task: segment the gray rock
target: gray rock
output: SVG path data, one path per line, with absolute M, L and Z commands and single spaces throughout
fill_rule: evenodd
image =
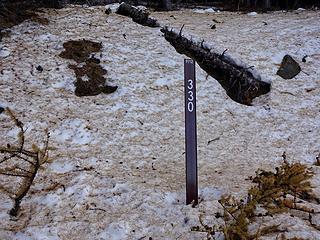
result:
M 282 61 L 279 70 L 278 68 L 277 75 L 278 75 L 285 79 L 291 79 L 300 73 L 301 69 L 301 68 L 297 62 L 289 55 L 285 55 Z

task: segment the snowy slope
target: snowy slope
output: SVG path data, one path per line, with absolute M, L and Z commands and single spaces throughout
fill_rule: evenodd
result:
M 26 136 L 31 142 L 40 142 L 44 138 L 43 130 L 48 127 L 52 135 L 50 144 L 53 149 L 49 152 L 53 162 L 40 171 L 30 192 L 22 202 L 22 214 L 17 221 L 11 221 L 7 213 L 12 203 L 5 194 L 0 193 L 0 239 L 205 239 L 205 234 L 190 232 L 191 227 L 199 224 L 199 215 L 204 213 L 209 224 L 215 222 L 214 213 L 220 209 L 217 200 L 224 194 L 244 195 L 249 184 L 245 179 L 259 168 L 272 169 L 280 163 L 282 152 L 286 150 L 289 160 L 312 164 L 320 150 L 319 118 L 320 106 L 320 40 L 319 11 L 279 12 L 251 16 L 232 13 L 198 13 L 188 10 L 167 13 L 163 12 L 151 14 L 162 23 L 178 29 L 185 23 L 184 32 L 206 42 L 222 52 L 228 48 L 229 53 L 256 67 L 263 77 L 272 81 L 273 88 L 267 105 L 250 107 L 239 105 L 228 98 L 218 83 L 197 68 L 199 188 L 202 201 L 196 209 L 185 205 L 184 147 L 183 64 L 184 56 L 180 55 L 167 43 L 158 29 L 147 28 L 134 23 L 128 18 L 114 14 L 106 16 L 103 7 L 87 7 L 72 6 L 59 10 L 45 10 L 43 16 L 49 18 L 50 24 L 45 26 L 29 21 L 13 27 L 11 36 L 4 39 L 0 46 L 0 105 L 11 107 L 28 128 Z M 67 65 L 73 61 L 58 57 L 66 40 L 84 39 L 102 42 L 104 51 L 97 56 L 108 73 L 106 77 L 109 83 L 120 86 L 114 94 L 79 98 L 74 95 L 74 73 Z M 291 54 L 301 65 L 303 71 L 292 80 L 284 80 L 275 74 L 284 54 Z M 284 222 L 295 226 L 290 230 L 298 236 L 319 240 L 320 234 L 299 218 Z M 6 116 L 1 113 L 1 146 L 17 134 L 11 127 Z M 302 64 L 301 59 L 307 54 L 311 60 Z M 41 74 L 35 69 L 40 64 L 44 70 Z M 212 24 L 216 24 L 216 30 L 209 29 Z M 222 23 L 213 23 L 213 18 Z

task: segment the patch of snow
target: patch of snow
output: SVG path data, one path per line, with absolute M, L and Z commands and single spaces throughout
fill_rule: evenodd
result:
M 54 193 L 47 193 L 42 195 L 37 198 L 34 199 L 34 202 L 40 205 L 40 204 L 50 208 L 58 207 L 58 206 L 61 202 L 61 198 L 58 194 Z
M 70 199 L 71 197 L 77 200 L 76 204 L 77 203 L 79 205 L 85 201 L 91 192 L 92 191 L 92 187 L 90 185 L 86 184 L 86 174 L 81 174 L 83 175 L 78 176 L 76 180 L 78 184 L 74 186 L 68 186 L 65 191 L 64 194 L 66 194 Z
M 13 128 L 7 132 L 7 136 L 11 137 L 12 138 L 17 138 L 20 131 L 20 129 L 16 127 Z
M 59 142 L 64 143 L 68 142 L 72 144 L 76 144 L 83 145 L 88 144 L 93 142 L 93 139 L 91 133 L 87 130 L 87 125 L 83 120 L 79 119 L 72 119 L 68 120 L 62 121 L 60 126 L 52 131 L 51 135 L 53 139 Z
M 255 16 L 259 14 L 256 12 L 250 12 L 246 14 L 249 16 Z
M 67 162 L 63 162 L 63 163 L 59 161 L 54 161 L 46 167 L 48 168 L 48 169 L 53 171 L 57 173 L 65 173 L 70 171 L 74 169 L 74 164 Z
M 171 83 L 170 82 L 168 79 L 164 78 L 160 78 L 156 80 L 155 83 L 156 86 L 167 86 Z
M 59 240 L 61 239 L 58 235 L 56 231 L 50 227 L 43 227 L 40 229 L 38 229 L 34 230 L 31 226 L 25 233 L 21 232 L 17 232 L 14 237 L 14 240 L 40 239 L 43 240 Z
M 221 199 L 222 195 L 225 194 L 223 190 L 218 188 L 206 187 L 200 189 L 200 193 L 199 196 L 203 198 L 206 201 L 210 201 L 217 200 Z
M 280 51 L 276 53 L 271 56 L 270 55 L 270 60 L 275 64 L 281 64 L 283 57 L 288 53 L 281 51 Z
M 0 45 L 0 58 L 4 58 L 8 57 L 11 53 L 10 49 L 6 47 Z
M 46 42 L 54 42 L 58 40 L 59 38 L 58 36 L 48 33 L 44 34 L 43 34 L 35 37 L 34 40 L 37 41 L 45 43 Z
M 164 197 L 164 202 L 170 205 L 174 205 L 181 204 L 184 200 L 181 195 L 182 194 L 167 192 Z
M 127 239 L 127 235 L 129 227 L 127 222 L 121 221 L 123 222 L 116 223 L 112 223 L 99 235 L 99 239 L 109 239 L 116 240 Z
M 253 99 L 252 104 L 254 106 L 258 106 L 267 105 L 270 100 L 271 96 L 271 94 L 269 93 L 262 95 Z M 268 112 L 264 109 L 264 110 L 257 111 L 256 114 L 257 117 L 266 117 Z M 271 80 L 266 78 L 263 78 L 262 81 L 269 83 L 271 83 Z
M 73 83 L 75 81 L 75 77 L 64 75 L 62 76 L 51 83 L 51 86 L 55 89 L 64 89 L 68 91 L 74 92 L 75 87 Z
M 111 9 L 112 12 L 115 13 L 119 7 L 120 5 L 120 3 L 113 3 L 115 4 L 111 4 L 105 5 L 106 10 L 107 9 Z
M 139 5 L 140 6 L 136 6 L 136 9 L 143 11 L 146 11 L 147 9 L 147 7 Z
M 86 75 L 85 75 L 81 77 L 81 80 L 87 82 L 90 80 L 88 76 Z
M 209 8 L 207 9 L 194 9 L 193 12 L 196 13 L 201 13 L 199 14 L 208 13 L 218 13 L 221 11 L 213 8 Z
M 124 183 L 119 183 L 118 185 L 117 183 L 111 191 L 114 192 L 122 193 L 126 193 L 130 191 L 128 184 Z

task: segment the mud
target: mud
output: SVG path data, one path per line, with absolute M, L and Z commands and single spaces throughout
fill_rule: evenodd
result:
M 58 56 L 68 59 L 72 59 L 78 63 L 78 65 L 69 64 L 70 69 L 74 70 L 76 76 L 76 80 L 74 84 L 76 88 L 75 91 L 75 95 L 80 97 L 83 96 L 93 96 L 102 93 L 110 94 L 116 91 L 118 87 L 105 85 L 106 80 L 104 76 L 108 72 L 104 68 L 100 66 L 100 60 L 90 55 L 95 52 L 99 52 L 102 47 L 101 43 L 94 42 L 83 39 L 78 41 L 68 41 L 63 44 L 65 51 Z M 84 63 L 86 64 L 80 67 L 80 63 Z

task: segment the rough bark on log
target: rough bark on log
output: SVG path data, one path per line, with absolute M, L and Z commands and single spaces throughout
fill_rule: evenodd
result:
M 130 5 L 125 3 L 122 3 L 119 7 L 116 13 L 122 15 L 131 17 L 133 21 L 140 24 L 144 26 L 154 27 L 158 27 L 160 26 L 157 21 L 156 19 L 149 18 L 149 14 Z
M 262 81 L 260 76 L 258 75 L 250 68 L 240 65 L 230 57 L 226 56 L 224 53 L 220 54 L 212 52 L 209 48 L 203 45 L 202 43 L 198 44 L 181 35 L 182 28 L 178 34 L 164 26 L 161 30 L 164 34 L 165 39 L 175 48 L 178 53 L 183 54 L 195 60 L 201 68 L 218 81 L 225 90 L 228 96 L 236 102 L 247 105 L 252 105 L 253 99 L 269 92 L 271 88 L 271 84 L 267 82 Z
M 62 1 L 64 5 L 69 4 L 83 5 L 85 4 L 91 6 L 104 6 L 108 4 L 116 3 L 120 2 L 117 0 L 59 0 Z

